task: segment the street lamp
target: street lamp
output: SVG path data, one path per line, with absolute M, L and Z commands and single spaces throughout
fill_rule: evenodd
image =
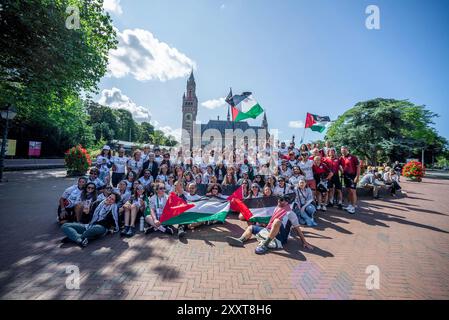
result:
M 0 110 L 0 114 L 2 119 L 5 119 L 5 124 L 2 141 L 0 157 L 0 181 L 1 183 L 3 179 L 4 163 L 4 159 L 6 151 L 6 145 L 8 132 L 9 120 L 12 120 L 17 114 L 16 109 L 12 106 L 9 103 L 6 107 Z

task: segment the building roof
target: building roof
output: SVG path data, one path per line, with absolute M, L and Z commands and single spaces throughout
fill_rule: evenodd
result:
M 265 129 L 261 126 L 251 126 L 246 122 L 235 122 L 223 120 L 208 120 L 210 121 L 206 124 L 201 124 L 201 133 L 209 129 L 215 129 L 221 132 L 221 133 L 225 133 L 226 128 L 227 129 L 235 130 L 238 129 L 242 129 L 240 130 L 245 131 L 248 129 Z

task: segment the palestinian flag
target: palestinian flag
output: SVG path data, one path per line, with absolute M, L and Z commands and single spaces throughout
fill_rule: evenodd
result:
M 204 197 L 196 201 L 186 203 L 184 200 L 172 192 L 169 196 L 161 216 L 160 220 L 163 225 L 187 224 L 199 222 L 212 221 L 219 221 L 224 222 L 228 213 L 230 212 L 230 204 L 228 200 L 214 197 Z
M 330 122 L 331 121 L 329 117 L 330 116 L 320 116 L 313 114 L 307 113 L 306 119 L 305 128 L 311 128 L 312 131 L 314 131 L 322 133 L 326 128 L 326 124 Z
M 244 216 L 246 220 L 252 222 L 256 222 L 264 224 L 268 224 L 278 204 L 279 196 L 272 196 L 268 197 L 241 200 L 239 199 L 234 199 L 234 203 L 236 207 L 238 207 L 240 213 Z M 291 193 L 286 196 L 289 198 L 289 203 L 293 202 L 295 198 L 295 193 Z
M 232 92 L 231 90 L 228 96 L 227 95 L 226 102 L 231 106 L 232 116 L 232 120 L 236 122 L 250 118 L 255 119 L 264 111 L 257 101 L 253 97 L 251 92 L 244 92 L 240 95 L 236 95 L 232 96 Z

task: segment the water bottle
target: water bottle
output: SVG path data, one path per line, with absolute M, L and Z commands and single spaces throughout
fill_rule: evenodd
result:
M 142 232 L 144 231 L 144 227 L 145 221 L 143 215 L 140 219 L 140 226 L 139 230 Z

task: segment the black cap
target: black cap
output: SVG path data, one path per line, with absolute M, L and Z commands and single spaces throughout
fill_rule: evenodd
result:
M 282 195 L 277 199 L 280 201 L 287 201 L 288 203 L 288 197 L 284 195 Z

